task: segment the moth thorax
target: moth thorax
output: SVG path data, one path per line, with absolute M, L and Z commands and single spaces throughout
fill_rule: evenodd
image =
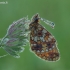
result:
M 38 27 L 38 23 L 32 22 L 29 26 L 29 28 L 30 30 L 35 29 L 39 28 Z

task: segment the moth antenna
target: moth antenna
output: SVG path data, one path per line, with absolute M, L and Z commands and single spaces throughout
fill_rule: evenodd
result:
M 40 19 L 44 22 L 45 22 L 45 23 L 53 28 L 54 28 L 55 24 L 52 22 L 43 18 Z

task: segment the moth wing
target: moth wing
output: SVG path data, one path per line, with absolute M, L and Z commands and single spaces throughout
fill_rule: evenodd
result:
M 59 59 L 59 52 L 57 47 L 57 43 L 53 35 L 49 32 L 41 25 L 39 24 L 37 28 L 38 29 L 32 30 L 31 29 L 30 38 L 30 42 L 31 50 L 39 57 L 45 60 L 51 61 L 55 61 Z

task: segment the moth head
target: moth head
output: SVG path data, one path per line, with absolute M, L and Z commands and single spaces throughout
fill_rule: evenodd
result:
M 34 28 L 36 28 L 36 27 L 39 22 L 40 18 L 38 13 L 36 14 L 32 17 L 31 22 L 29 26 L 29 28 L 30 30 Z
M 38 23 L 40 19 L 39 14 L 38 13 L 34 15 L 31 20 L 33 22 Z

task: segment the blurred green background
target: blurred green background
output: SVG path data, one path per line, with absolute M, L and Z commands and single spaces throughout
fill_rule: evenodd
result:
M 44 61 L 35 56 L 34 53 L 30 52 L 29 48 L 30 50 L 29 42 L 26 47 L 25 45 L 25 49 L 24 52 L 20 53 L 20 56 L 22 57 L 18 58 L 18 59 L 11 56 L 10 55 L 2 58 L 0 58 L 0 70 L 70 70 L 70 46 L 69 48 L 70 44 L 69 46 L 70 36 L 70 0 L 4 0 L 0 0 L 0 2 L 4 1 L 5 3 L 6 1 L 9 3 L 7 4 L 0 4 L 0 38 L 4 37 L 5 33 L 6 34 L 8 26 L 14 21 L 15 21 L 23 17 L 26 17 L 28 14 L 29 19 L 31 19 L 31 18 L 34 14 L 39 13 L 40 16 L 44 18 L 54 22 L 55 24 L 55 28 L 53 29 L 44 23 L 41 25 L 44 25 L 48 31 L 50 31 L 55 37 L 57 39 L 59 51 L 60 51 L 60 60 L 56 62 L 52 62 Z M 6 54 L 6 53 L 1 47 L 0 51 L 0 55 Z

